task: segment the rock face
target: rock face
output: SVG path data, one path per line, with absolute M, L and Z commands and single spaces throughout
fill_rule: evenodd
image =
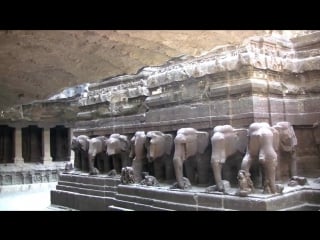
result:
M 219 45 L 240 43 L 245 37 L 256 35 L 263 35 L 267 31 L 56 31 L 0 31 L 0 60 L 1 64 L 0 71 L 1 78 L 0 85 L 0 111 L 15 104 L 26 104 L 33 100 L 46 99 L 60 91 L 66 88 L 85 83 L 97 82 L 101 79 L 122 74 L 135 74 L 141 67 L 159 65 L 172 58 L 183 54 L 194 56 L 201 54 Z

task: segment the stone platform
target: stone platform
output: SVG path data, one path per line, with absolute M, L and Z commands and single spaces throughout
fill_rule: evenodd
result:
M 240 197 L 236 195 L 237 189 L 231 189 L 225 194 L 217 192 L 211 193 L 206 193 L 205 188 L 193 186 L 192 189 L 187 191 L 170 189 L 170 185 L 161 183 L 160 187 L 149 187 L 136 184 L 130 185 L 124 185 L 120 184 L 119 176 L 112 178 L 104 175 L 92 176 L 83 173 L 81 174 L 60 174 L 58 184 L 55 190 L 51 190 L 51 204 L 58 205 L 78 210 L 93 210 L 110 211 L 114 210 L 127 211 L 133 210 L 136 211 L 265 211 L 269 210 L 273 211 L 278 210 L 320 210 L 320 184 L 313 179 L 308 179 L 308 185 L 302 186 L 290 187 L 286 185 L 282 194 L 268 195 L 262 194 L 262 190 L 258 189 L 255 194 L 251 194 L 247 197 Z
M 26 163 L 16 164 L 12 163 L 8 164 L 1 164 L 0 171 L 0 187 L 5 186 L 25 184 L 41 183 L 58 182 L 58 177 L 60 172 L 64 171 L 65 165 L 68 162 L 65 161 L 61 162 L 52 162 L 48 164 L 36 163 Z

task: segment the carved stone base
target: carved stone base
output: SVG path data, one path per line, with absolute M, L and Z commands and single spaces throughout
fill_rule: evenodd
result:
M 24 184 L 41 183 L 54 182 L 58 181 L 58 177 L 59 173 L 65 170 L 66 162 L 59 162 L 55 163 L 51 163 L 46 165 L 42 164 L 33 163 L 11 164 L 0 164 L 0 186 L 5 185 L 17 185 Z
M 217 192 L 209 194 L 205 192 L 205 188 L 194 187 L 190 190 L 171 189 L 169 184 L 160 184 L 160 187 L 142 186 L 138 184 L 126 185 L 120 184 L 120 175 L 113 178 L 106 175 L 92 176 L 69 174 L 61 174 L 56 189 L 51 191 L 51 203 L 57 205 L 79 210 L 98 210 L 107 211 L 116 210 L 127 211 L 131 210 L 140 211 L 180 211 L 199 211 L 203 210 L 218 211 L 238 210 L 251 211 L 282 210 L 296 210 L 303 209 L 320 210 L 320 184 L 312 179 L 308 179 L 310 185 L 291 187 L 286 186 L 281 194 L 274 194 L 266 195 L 262 194 L 262 189 L 258 189 L 254 194 L 250 194 L 246 197 L 241 197 L 236 195 L 237 189 L 233 188 L 226 194 Z

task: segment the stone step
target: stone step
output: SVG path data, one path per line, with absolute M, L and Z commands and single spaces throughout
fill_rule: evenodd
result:
M 111 205 L 107 207 L 109 208 L 108 209 L 111 211 L 134 211 L 134 210 L 126 208 L 119 207 L 117 206 Z
M 60 174 L 59 177 L 59 181 L 68 182 L 75 182 L 79 183 L 104 186 L 105 185 L 112 186 L 116 186 L 120 184 L 120 178 L 118 177 L 110 177 L 98 175 L 94 175 L 90 176 L 86 175 L 66 174 Z
M 134 196 L 121 194 L 116 194 L 116 203 L 118 203 L 118 201 L 125 201 L 125 202 L 133 204 L 138 203 L 144 205 L 150 206 L 163 209 L 168 209 L 172 211 L 228 211 L 233 209 L 226 209 L 202 206 L 195 204 L 185 204 L 175 201 L 165 201 L 156 199 L 146 198 L 138 196 Z
M 135 202 L 126 201 L 122 200 L 116 200 L 114 206 L 122 208 L 131 209 L 135 211 L 174 211 L 171 209 L 169 209 L 158 207 L 148 205 Z
M 77 193 L 89 195 L 95 196 L 108 197 L 114 197 L 114 196 L 116 192 L 114 191 L 103 191 L 91 189 L 75 187 L 59 185 L 57 185 L 56 189 L 58 190 L 67 191 L 75 193 Z
M 65 186 L 79 188 L 89 189 L 103 191 L 117 191 L 117 186 L 100 185 L 86 184 L 74 182 L 71 182 L 59 181 L 57 186 Z
M 56 190 L 52 190 L 51 193 L 51 204 L 70 208 L 82 211 L 108 211 L 107 206 L 114 205 L 115 201 L 116 200 L 112 197 L 107 197 L 95 196 L 77 193 L 70 192 L 68 191 Z
M 292 207 L 281 209 L 281 211 L 320 211 L 320 206 L 319 204 L 315 205 L 309 204 L 303 204 L 299 205 Z

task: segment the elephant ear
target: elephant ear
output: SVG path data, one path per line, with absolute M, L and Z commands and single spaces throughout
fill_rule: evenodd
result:
M 130 150 L 130 146 L 127 136 L 121 135 L 120 134 L 119 138 L 121 149 L 121 151 L 128 151 Z
M 202 132 L 198 131 L 197 134 L 197 142 L 198 152 L 201 154 L 203 154 L 205 151 L 209 143 L 209 134 L 206 132 Z
M 165 153 L 168 155 L 172 154 L 171 153 L 171 152 L 173 145 L 173 138 L 171 134 L 164 134 L 165 148 Z
M 270 127 L 271 132 L 272 130 L 273 136 L 273 146 L 275 151 L 278 151 L 280 146 L 280 135 L 281 129 L 277 128 L 279 127 L 273 126 L 275 127 Z

